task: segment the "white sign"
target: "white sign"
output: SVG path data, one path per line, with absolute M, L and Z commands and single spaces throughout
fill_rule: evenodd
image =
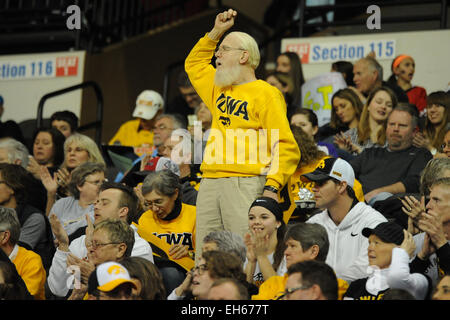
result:
M 300 56 L 302 64 L 325 63 L 330 63 L 341 60 L 350 61 L 356 61 L 366 56 L 372 51 L 374 51 L 377 60 L 392 59 L 396 56 L 396 42 L 394 39 L 384 40 L 362 40 L 356 41 L 328 42 L 317 43 L 305 42 L 303 38 L 298 41 L 286 43 L 281 52 L 288 51 L 295 52 Z
M 19 123 L 23 121 L 36 118 L 38 103 L 43 96 L 51 92 L 79 84 L 83 82 L 86 52 L 82 51 L 70 51 L 66 52 L 55 52 L 11 55 L 0 55 L 0 93 L 4 99 L 4 112 L 2 117 L 2 121 L 13 120 Z M 83 90 L 80 89 L 58 96 L 53 97 L 45 102 L 45 106 L 43 114 L 44 119 L 50 117 L 55 111 L 68 110 L 74 112 L 79 118 L 82 102 Z
M 78 76 L 78 70 L 79 60 L 78 56 L 71 56 L 65 55 L 63 56 L 56 56 L 45 58 L 30 58 L 26 59 L 20 58 L 3 61 L 0 61 L 0 81 L 19 80 L 29 80 L 46 78 L 50 78 L 70 76 Z
M 318 123 L 319 127 L 329 122 L 331 117 L 332 102 L 331 100 L 334 93 L 341 89 L 348 87 L 341 73 L 335 72 L 329 72 L 313 78 L 303 84 L 301 89 L 302 95 L 302 106 L 308 109 L 312 109 L 318 117 Z

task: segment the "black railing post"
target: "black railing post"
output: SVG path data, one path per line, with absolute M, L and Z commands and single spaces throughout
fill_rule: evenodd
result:
M 300 0 L 300 13 L 298 29 L 299 37 L 303 37 L 304 22 L 305 12 L 305 4 L 306 0 Z
M 96 143 L 99 145 L 101 144 L 101 137 L 103 114 L 103 97 L 101 89 L 97 83 L 93 81 L 87 81 L 76 85 L 72 86 L 48 93 L 42 96 L 38 104 L 37 112 L 36 127 L 41 129 L 43 121 L 43 111 L 44 105 L 47 100 L 51 98 L 71 92 L 75 90 L 82 89 L 87 87 L 91 87 L 94 89 L 97 100 L 96 121 L 82 126 L 85 129 L 93 127 L 96 129 L 95 138 Z
M 446 29 L 447 25 L 447 0 L 441 0 L 441 13 L 440 28 L 442 29 Z

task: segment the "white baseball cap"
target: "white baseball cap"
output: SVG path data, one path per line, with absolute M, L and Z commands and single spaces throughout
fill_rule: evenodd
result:
M 158 111 L 164 109 L 164 102 L 162 96 L 158 92 L 151 90 L 145 90 L 137 97 L 135 109 L 133 113 L 133 117 L 143 118 L 144 119 L 149 120 L 153 119 Z
M 93 273 L 89 279 L 90 281 L 89 285 L 99 290 L 104 292 L 108 292 L 113 290 L 120 285 L 124 283 L 131 283 L 135 287 L 136 287 L 135 283 L 132 281 L 128 271 L 124 266 L 116 262 L 106 262 L 99 265 Z
M 341 181 L 345 181 L 349 186 L 353 188 L 355 179 L 354 171 L 351 165 L 346 161 L 340 158 L 327 158 L 321 161 L 317 168 L 313 172 L 301 175 L 312 181 L 322 181 L 331 178 Z

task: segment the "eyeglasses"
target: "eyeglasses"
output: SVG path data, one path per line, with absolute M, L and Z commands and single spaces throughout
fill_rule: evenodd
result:
M 165 204 L 166 203 L 163 199 L 162 202 L 154 202 L 146 201 L 144 202 L 144 206 L 149 209 L 153 207 L 162 208 Z M 160 201 L 162 200 L 158 200 L 156 201 Z
M 216 53 L 226 52 L 234 50 L 244 51 L 248 51 L 246 49 L 242 48 L 235 48 L 224 45 L 222 45 L 218 47 L 215 52 Z
M 154 130 L 158 129 L 161 130 L 173 130 L 173 128 L 169 128 L 163 125 L 159 125 L 161 126 L 155 126 Z
M 208 268 L 206 264 L 201 264 L 203 265 L 200 265 L 192 269 L 193 273 L 197 272 L 199 274 L 197 275 L 202 275 L 204 272 L 208 270 Z
M 88 246 L 93 247 L 91 248 L 95 250 L 98 249 L 99 247 L 103 247 L 107 245 L 114 244 L 120 244 L 124 242 L 116 242 L 104 243 L 100 243 L 93 241 L 95 242 L 92 242 L 88 243 Z
M 302 286 L 286 289 L 283 294 L 276 300 L 281 300 L 286 298 L 293 293 L 299 290 L 303 290 L 308 289 L 312 287 L 312 285 L 302 285 Z

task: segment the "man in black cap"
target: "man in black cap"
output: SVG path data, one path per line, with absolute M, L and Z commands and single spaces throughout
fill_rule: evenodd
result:
M 317 207 L 324 210 L 310 218 L 307 222 L 320 224 L 327 230 L 330 246 L 326 262 L 335 270 L 337 277 L 349 282 L 367 276 L 368 261 L 367 256 L 368 241 L 361 235 L 362 229 L 366 227 L 372 228 L 387 220 L 383 215 L 365 203 L 357 200 L 353 190 L 355 179 L 353 170 L 349 163 L 339 158 L 327 158 L 322 161 L 314 172 L 302 176 L 315 183 L 313 190 Z
M 379 300 L 388 289 L 402 289 L 412 294 L 416 300 L 421 300 L 425 299 L 431 286 L 431 280 L 422 274 L 418 273 L 411 274 L 409 268 L 409 260 L 413 256 L 415 248 L 414 240 L 411 234 L 394 222 L 384 222 L 373 228 L 364 228 L 361 234 L 369 240 L 368 253 L 369 262 L 371 273 L 369 277 L 363 278 L 352 282 L 344 296 L 345 300 L 355 299 L 356 300 Z

